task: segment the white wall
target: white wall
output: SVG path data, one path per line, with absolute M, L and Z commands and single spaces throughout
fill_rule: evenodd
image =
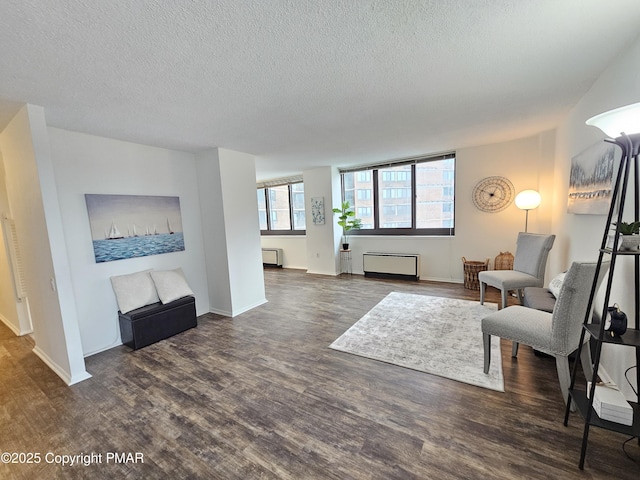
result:
M 51 150 L 63 226 L 67 244 L 70 271 L 84 355 L 90 355 L 121 344 L 116 301 L 108 278 L 147 269 L 163 270 L 181 267 L 196 297 L 196 309 L 198 316 L 209 311 L 208 289 L 205 268 L 195 159 L 192 154 L 119 141 L 49 127 Z M 185 251 L 102 263 L 95 262 L 85 199 L 86 193 L 95 194 L 179 196 L 184 232 Z
M 592 116 L 622 106 L 640 101 L 640 83 L 636 65 L 640 64 L 640 38 L 616 59 L 603 73 L 589 91 L 569 113 L 557 130 L 556 169 L 558 173 L 555 183 L 556 196 L 553 211 L 553 228 L 561 233 L 560 245 L 551 252 L 551 260 L 554 270 L 565 268 L 573 260 L 596 260 L 604 231 L 606 217 L 597 215 L 573 215 L 566 212 L 570 165 L 571 158 L 596 142 L 603 140 L 604 134 L 599 130 L 583 123 Z M 625 369 L 635 364 L 635 349 L 605 345 L 603 349 L 602 362 L 606 372 L 621 388 L 629 400 L 637 401 L 623 374 Z M 618 303 L 627 314 L 632 325 L 634 320 L 633 289 L 635 284 L 632 262 L 622 256 L 616 263 L 616 275 L 610 303 Z M 632 218 L 634 210 L 628 203 L 625 209 L 625 218 Z M 629 377 L 635 380 L 635 370 L 631 370 Z M 600 311 L 604 305 L 596 301 L 596 306 Z
M 228 267 L 232 298 L 232 316 L 240 314 L 266 302 L 260 242 L 260 234 L 257 199 L 255 188 L 255 157 L 245 153 L 223 149 L 219 149 L 221 185 L 223 200 L 225 228 L 227 237 Z
M 224 149 L 214 149 L 197 154 L 197 165 L 200 199 L 202 206 L 201 220 L 203 227 L 211 311 L 232 317 L 266 302 L 263 276 L 257 199 L 255 191 L 255 160 L 253 156 Z
M 341 227 L 337 226 L 332 209 L 340 206 L 341 201 L 339 172 L 336 168 L 328 167 L 322 167 L 303 171 L 304 184 L 306 229 L 306 266 L 308 273 L 330 275 L 336 275 L 339 270 L 339 264 L 338 251 L 342 232 Z M 313 224 L 310 199 L 315 197 L 323 197 L 325 206 L 325 223 L 320 225 Z
M 4 231 L 4 228 L 0 228 L 0 320 L 7 326 L 17 335 L 23 334 L 21 327 L 16 305 L 18 300 L 15 293 L 12 268 L 7 247 L 7 242 L 11 242 L 8 233 Z M 2 160 L 2 156 L 0 151 L 0 223 L 4 216 L 11 217 L 5 182 L 4 166 Z
M 266 235 L 261 237 L 261 246 L 264 248 L 279 248 L 283 249 L 283 268 L 302 269 L 307 269 L 307 240 L 305 235 Z M 307 224 L 307 229 L 310 227 Z
M 7 193 L 22 253 L 25 278 L 34 328 L 35 347 L 33 351 L 69 385 L 87 378 L 82 352 L 77 313 L 73 299 L 71 276 L 68 269 L 68 261 L 64 233 L 61 226 L 60 213 L 44 110 L 40 107 L 25 105 L 0 135 L 0 148 L 5 166 Z

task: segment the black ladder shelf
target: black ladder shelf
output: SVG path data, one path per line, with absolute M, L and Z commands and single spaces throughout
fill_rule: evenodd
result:
M 636 386 L 640 385 L 640 250 L 629 251 L 619 250 L 620 232 L 618 227 L 623 220 L 623 213 L 631 169 L 633 166 L 634 194 L 634 222 L 640 219 L 640 185 L 638 167 L 638 150 L 640 146 L 640 134 L 623 135 L 614 140 L 608 139 L 604 140 L 620 147 L 623 153 L 613 190 L 610 207 L 599 253 L 595 274 L 576 358 L 578 360 L 585 341 L 585 336 L 595 341 L 595 349 L 593 361 L 593 373 L 590 390 L 587 395 L 585 384 L 584 389 L 576 387 L 576 377 L 578 361 L 574 361 L 564 422 L 567 427 L 572 400 L 584 420 L 584 429 L 579 464 L 579 468 L 583 470 L 588 441 L 589 427 L 594 426 L 640 438 L 640 408 L 637 402 L 630 402 L 633 409 L 633 425 L 629 426 L 605 420 L 598 416 L 592 405 L 594 397 L 602 348 L 605 343 L 636 348 Z M 604 328 L 604 320 L 610 300 L 611 288 L 617 260 L 626 261 L 631 257 L 634 262 L 635 302 L 634 323 L 628 326 L 636 330 L 629 330 L 621 337 L 612 337 Z M 604 255 L 611 260 L 606 281 L 605 295 L 599 323 L 590 323 L 590 314 L 593 304 Z

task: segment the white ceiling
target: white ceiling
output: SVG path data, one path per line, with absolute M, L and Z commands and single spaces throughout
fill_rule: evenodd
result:
M 191 152 L 219 146 L 256 155 L 259 180 L 301 172 L 305 168 L 335 164 L 342 166 L 422 154 L 522 137 L 555 127 L 562 116 L 579 100 L 609 63 L 639 33 L 640 2 L 636 0 L 248 0 L 186 1 L 3 0 L 0 4 L 0 129 L 25 101 L 45 108 L 48 124 L 65 129 Z

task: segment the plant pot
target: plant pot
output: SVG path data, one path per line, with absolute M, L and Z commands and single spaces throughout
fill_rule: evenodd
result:
M 634 251 L 639 249 L 640 243 L 640 235 L 636 234 L 631 235 L 620 235 L 620 245 L 619 249 L 623 251 Z
M 345 250 L 345 251 L 349 249 L 349 243 L 343 243 L 342 246 L 343 250 Z

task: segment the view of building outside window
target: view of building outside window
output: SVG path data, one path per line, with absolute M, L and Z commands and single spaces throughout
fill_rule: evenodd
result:
M 411 191 L 412 187 L 411 172 L 411 164 L 377 170 L 378 172 L 379 223 L 379 228 L 412 228 L 412 204 Z
M 294 230 L 305 230 L 306 228 L 305 212 L 304 199 L 304 184 L 302 183 L 291 184 L 292 195 L 293 199 L 293 210 Z
M 268 188 L 270 218 L 271 226 L 271 230 L 290 230 L 291 228 L 290 210 L 289 201 L 289 189 L 287 184 L 282 186 L 272 187 Z
M 420 163 L 416 164 L 416 228 L 454 228 L 454 203 L 455 159 L 446 159 Z
M 455 158 L 420 162 L 413 165 L 409 164 L 363 171 L 347 172 L 343 174 L 344 197 L 355 209 L 357 217 L 362 219 L 362 229 L 375 229 L 373 183 L 374 174 L 377 173 L 378 187 L 377 195 L 378 203 L 379 229 L 412 228 L 420 229 L 441 228 L 454 228 L 454 202 Z M 415 179 L 416 219 L 412 222 L 412 199 L 414 195 L 412 187 L 414 173 Z
M 362 224 L 361 229 L 374 229 L 373 212 L 373 182 L 372 171 L 362 171 L 360 172 L 351 172 L 343 174 L 344 190 L 344 199 L 349 202 L 351 206 L 355 209 L 357 218 L 361 218 Z M 358 214 L 359 211 L 363 215 Z
M 268 227 L 267 222 L 266 204 L 265 189 L 261 188 L 257 190 L 257 195 L 259 218 L 260 230 L 267 230 Z
M 264 231 L 279 231 L 292 230 L 291 225 L 291 218 L 293 218 L 293 230 L 302 231 L 306 229 L 304 198 L 304 183 L 298 183 L 257 189 L 257 195 L 260 229 Z M 269 215 L 269 222 L 267 222 L 267 215 Z M 291 196 L 288 192 L 291 187 Z

